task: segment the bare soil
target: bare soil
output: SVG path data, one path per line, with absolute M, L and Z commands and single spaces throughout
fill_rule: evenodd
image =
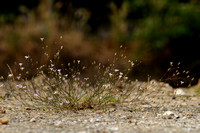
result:
M 191 87 L 191 89 L 182 88 L 186 94 L 182 96 L 176 96 L 174 93 L 174 88 L 173 88 L 167 84 L 154 81 L 155 82 L 151 84 L 143 82 L 138 82 L 138 86 L 144 86 L 149 89 L 156 88 L 155 92 L 148 95 L 148 99 L 145 99 L 146 97 L 142 100 L 137 102 L 127 102 L 120 104 L 115 107 L 110 107 L 105 110 L 94 110 L 90 109 L 75 111 L 66 110 L 62 111 L 54 109 L 40 109 L 27 107 L 14 104 L 13 105 L 14 101 L 10 99 L 6 100 L 0 99 L 0 118 L 1 122 L 4 120 L 8 120 L 8 124 L 0 124 L 0 133 L 20 133 L 22 132 L 29 133 L 91 133 L 96 132 L 103 133 L 110 133 L 114 132 L 119 133 L 133 133 L 148 132 L 158 133 L 162 132 L 166 133 L 189 132 L 195 133 L 200 132 L 200 97 L 196 95 L 195 91 L 199 85 Z M 172 111 L 174 115 L 167 117 L 162 115 L 167 111 Z M 4 90 L 0 90 L 0 94 L 4 96 Z

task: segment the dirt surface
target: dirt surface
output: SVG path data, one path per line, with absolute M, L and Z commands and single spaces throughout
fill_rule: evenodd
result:
M 159 91 L 155 90 L 155 93 L 151 93 L 141 102 L 135 103 L 131 102 L 127 102 L 119 105 L 115 107 L 111 107 L 106 110 L 87 110 L 73 111 L 67 110 L 63 111 L 52 109 L 37 109 L 10 104 L 14 101 L 0 99 L 0 117 L 1 123 L 8 120 L 8 124 L 0 124 L 0 132 L 5 133 L 19 133 L 23 132 L 28 133 L 70 133 L 78 133 L 97 132 L 110 133 L 114 132 L 118 133 L 130 133 L 151 132 L 155 133 L 166 132 L 170 132 L 174 133 L 181 132 L 191 132 L 195 133 L 200 132 L 200 98 L 196 95 L 195 91 L 198 87 L 198 85 L 191 88 L 190 90 L 182 88 L 185 94 L 181 96 L 174 95 L 174 89 L 167 84 L 157 82 L 153 81 L 151 84 L 147 83 L 137 82 L 138 86 L 144 86 L 149 89 L 154 89 L 159 89 Z M 165 115 L 166 111 L 171 111 L 171 114 Z M 0 92 L 3 94 L 3 91 Z

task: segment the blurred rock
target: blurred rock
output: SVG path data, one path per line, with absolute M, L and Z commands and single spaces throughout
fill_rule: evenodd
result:
M 175 97 L 176 96 L 185 96 L 187 94 L 182 90 L 184 89 L 179 89 L 181 88 L 174 90 Z
M 163 118 L 167 119 L 171 119 L 178 118 L 180 117 L 173 112 L 171 111 L 167 111 L 163 113 Z
M 30 119 L 30 122 L 36 122 L 36 120 L 37 119 L 34 118 Z
M 4 118 L 0 119 L 1 124 L 8 124 L 9 121 L 8 118 Z

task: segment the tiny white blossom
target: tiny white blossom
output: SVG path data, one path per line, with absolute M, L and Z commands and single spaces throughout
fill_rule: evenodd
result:
M 18 86 L 16 87 L 23 88 L 23 85 L 19 84 L 15 86 Z
M 29 56 L 25 56 L 25 59 L 31 58 Z
M 25 87 L 27 86 L 23 86 L 23 89 L 27 88 Z
M 66 101 L 67 104 L 71 103 L 69 102 L 71 101 Z
M 37 97 L 38 95 L 39 94 L 35 94 L 33 95 Z
M 120 70 L 118 69 L 114 69 L 115 72 L 118 72 Z
M 123 78 L 127 80 L 128 78 L 129 77 L 125 77 Z
M 21 80 L 21 76 L 20 76 L 15 77 L 19 80 L 20 78 Z
M 13 77 L 13 74 L 9 74 L 8 77 Z
M 25 67 L 20 67 L 20 71 L 21 69 L 23 72 L 24 68 Z
M 45 38 L 40 38 L 41 41 L 45 40 L 43 39 Z
M 0 88 L 4 86 L 4 84 L 2 84 L 1 83 Z
M 181 85 L 184 84 L 184 81 L 180 81 Z
M 48 97 L 48 100 L 52 100 L 52 98 L 50 97 Z
M 89 78 L 83 78 L 87 81 Z

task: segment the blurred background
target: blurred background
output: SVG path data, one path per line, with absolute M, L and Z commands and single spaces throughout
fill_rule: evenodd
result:
M 48 62 L 45 56 L 43 47 L 48 46 L 47 51 L 52 58 L 61 46 L 64 46 L 60 56 L 60 62 L 65 63 L 69 62 L 74 59 L 80 59 L 83 63 L 88 64 L 92 61 L 95 60 L 104 64 L 108 64 L 108 58 L 113 59 L 115 51 L 120 53 L 120 44 L 127 48 L 125 53 L 132 61 L 141 61 L 140 65 L 133 70 L 130 75 L 131 79 L 147 80 L 149 74 L 152 79 L 160 80 L 170 66 L 170 62 L 173 62 L 178 69 L 177 63 L 181 62 L 180 66 L 181 70 L 185 70 L 190 71 L 190 77 L 185 79 L 184 75 L 177 75 L 183 79 L 178 78 L 177 82 L 184 80 L 187 86 L 194 76 L 194 85 L 200 76 L 200 56 L 199 52 L 200 38 L 200 0 L 109 0 L 102 0 L 100 1 L 88 0 L 20 0 L 16 1 L 12 0 L 7 0 L 0 4 L 0 75 L 4 76 L 8 75 L 9 71 L 7 64 L 14 70 L 17 66 L 17 62 L 25 62 L 25 56 L 29 55 L 33 60 L 36 66 L 28 66 L 24 69 L 30 69 L 30 75 L 34 75 L 36 67 Z M 167 79 L 166 82 L 174 82 L 175 78 L 173 81 Z M 121 67 L 127 68 L 122 62 Z M 43 42 L 40 38 L 44 38 Z

